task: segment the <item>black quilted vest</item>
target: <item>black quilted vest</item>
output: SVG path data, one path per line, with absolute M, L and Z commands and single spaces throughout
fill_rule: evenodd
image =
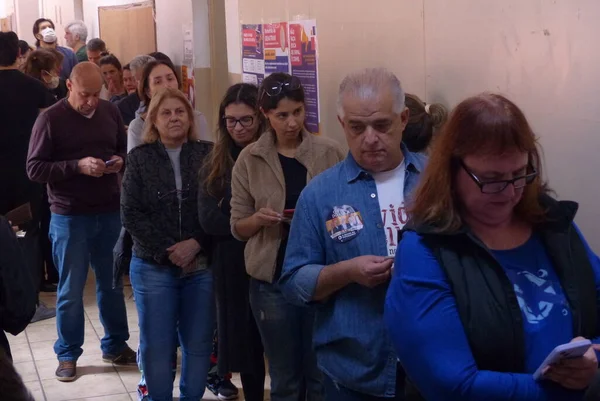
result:
M 447 235 L 434 234 L 426 227 L 411 228 L 421 235 L 434 254 L 446 274 L 454 294 L 459 314 L 473 355 L 479 369 L 501 372 L 523 373 L 525 364 L 525 343 L 522 313 L 513 286 L 502 267 L 489 250 L 481 241 L 466 229 L 458 233 Z M 535 227 L 543 242 L 551 260 L 571 309 L 574 336 L 593 338 L 597 336 L 597 299 L 594 273 L 583 242 L 572 223 L 579 205 L 573 202 L 561 202 L 545 197 L 542 202 L 548 209 L 548 221 Z M 410 383 L 407 387 L 407 401 L 424 400 Z

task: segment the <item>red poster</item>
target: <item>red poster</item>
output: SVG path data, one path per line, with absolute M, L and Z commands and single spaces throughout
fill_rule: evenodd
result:
M 254 47 L 258 46 L 257 45 L 257 34 L 256 30 L 252 29 L 243 29 L 242 34 L 243 42 L 242 46 Z
M 290 53 L 291 65 L 294 67 L 298 67 L 303 65 L 302 53 L 302 33 L 303 29 L 302 25 L 298 24 L 290 24 L 289 32 L 290 48 Z

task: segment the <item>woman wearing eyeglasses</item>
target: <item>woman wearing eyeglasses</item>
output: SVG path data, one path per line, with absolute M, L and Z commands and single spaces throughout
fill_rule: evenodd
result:
M 342 160 L 344 156 L 336 143 L 325 138 L 308 133 L 304 128 L 305 116 L 304 91 L 298 78 L 282 73 L 276 73 L 265 78 L 259 91 L 259 108 L 269 123 L 270 128 L 256 142 L 245 147 L 234 166 L 232 178 L 231 227 L 233 236 L 239 240 L 247 242 L 245 252 L 246 270 L 251 277 L 250 290 L 250 300 L 268 360 L 271 379 L 271 400 L 276 401 L 323 400 L 322 380 L 312 349 L 312 335 L 313 315 L 310 309 L 293 306 L 285 300 L 277 284 L 284 259 L 290 220 L 300 193 L 310 179 Z
M 245 243 L 232 238 L 230 225 L 231 177 L 234 164 L 242 150 L 248 145 L 256 141 L 264 131 L 264 118 L 257 110 L 258 88 L 253 85 L 241 83 L 228 88 L 218 112 L 220 117 L 216 143 L 201 172 L 199 203 L 199 216 L 201 224 L 206 233 L 212 235 L 214 240 L 211 265 L 215 276 L 215 286 L 217 303 L 218 351 L 217 365 L 218 377 L 209 378 L 209 382 L 217 396 L 227 398 L 227 387 L 232 388 L 227 378 L 230 372 L 240 372 L 246 401 L 262 401 L 264 397 L 265 369 L 262 342 L 250 307 L 249 294 L 249 277 L 246 272 L 244 257 Z
M 542 164 L 537 140 L 521 110 L 501 95 L 481 94 L 459 104 L 433 145 L 428 166 L 414 198 L 408 230 L 404 234 L 396 256 L 396 269 L 387 295 L 386 320 L 400 360 L 413 384 L 408 400 L 447 401 L 581 400 L 598 371 L 598 363 L 593 346 L 581 357 L 551 365 L 537 381 L 532 375 L 555 346 L 586 338 L 598 343 L 600 316 L 600 262 L 573 221 L 578 207 L 575 202 L 559 202 L 552 198 L 542 179 Z
M 198 171 L 211 150 L 211 144 L 196 140 L 193 109 L 179 89 L 167 88 L 154 94 L 149 106 L 145 131 L 145 143 L 131 151 L 128 156 L 121 198 L 121 211 L 124 228 L 131 234 L 134 243 L 130 275 L 139 317 L 140 335 L 139 353 L 144 370 L 149 401 L 171 400 L 173 387 L 172 364 L 177 345 L 176 332 L 182 349 L 182 370 L 180 386 L 182 399 L 199 401 L 203 397 L 212 346 L 214 314 L 213 280 L 207 258 L 211 240 L 203 230 L 198 219 Z

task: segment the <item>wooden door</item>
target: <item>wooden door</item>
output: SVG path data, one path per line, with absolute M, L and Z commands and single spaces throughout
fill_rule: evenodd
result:
M 116 56 L 121 62 L 124 65 L 128 63 L 135 57 L 141 54 L 147 54 L 156 51 L 156 30 L 154 16 L 154 7 L 152 2 L 145 2 L 119 6 L 103 7 L 99 7 L 99 26 L 100 38 L 106 43 L 108 50 Z

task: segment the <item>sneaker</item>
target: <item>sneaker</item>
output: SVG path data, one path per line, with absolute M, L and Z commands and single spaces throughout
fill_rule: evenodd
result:
M 75 380 L 76 376 L 76 361 L 61 361 L 55 373 L 57 380 L 63 382 L 70 382 Z
M 137 356 L 136 352 L 132 350 L 128 345 L 121 353 L 117 355 L 107 354 L 103 354 L 102 357 L 103 362 L 107 363 L 111 363 L 116 365 L 127 366 L 137 366 Z
M 218 393 L 220 381 L 219 377 L 215 375 L 209 375 L 207 378 L 206 384 L 206 388 L 212 393 L 216 396 L 218 397 Z
M 56 316 L 56 308 L 53 308 L 49 307 L 41 301 L 39 301 L 39 305 L 36 309 L 35 313 L 31 320 L 31 323 L 35 323 L 41 321 L 53 318 Z
M 220 384 L 218 388 L 218 393 L 217 395 L 220 400 L 234 400 L 238 398 L 239 391 L 237 387 L 228 379 L 220 380 Z

